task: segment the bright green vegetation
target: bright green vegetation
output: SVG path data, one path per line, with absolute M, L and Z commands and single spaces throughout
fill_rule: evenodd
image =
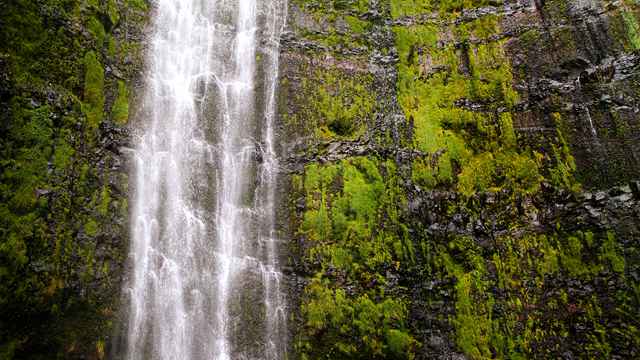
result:
M 334 359 L 339 358 L 363 359 L 396 357 L 409 359 L 413 358 L 412 350 L 417 342 L 403 329 L 407 312 L 406 306 L 401 302 L 388 296 L 381 302 L 373 301 L 366 293 L 355 298 L 348 296 L 344 290 L 340 288 L 333 290 L 329 280 L 316 277 L 307 288 L 305 295 L 309 300 L 303 307 L 303 312 L 306 316 L 306 330 L 310 336 L 318 336 L 325 332 L 330 332 L 328 339 L 335 341 L 326 352 L 316 352 L 319 344 L 308 342 L 299 343 L 303 359 L 320 358 Z
M 441 330 L 457 350 L 472 359 L 556 358 L 569 349 L 576 358 L 609 359 L 618 349 L 640 349 L 640 286 L 637 279 L 640 251 L 633 241 L 634 229 L 624 236 L 581 219 L 549 219 L 548 191 L 541 191 L 543 183 L 575 193 L 582 188 L 573 175 L 578 171 L 571 147 L 571 123 L 554 98 L 543 123 L 556 127 L 544 141 L 527 141 L 517 134 L 519 96 L 513 89 L 514 78 L 525 79 L 535 56 L 551 54 L 538 70 L 546 74 L 578 53 L 577 29 L 567 20 L 568 4 L 566 0 L 546 0 L 542 10 L 551 28 L 532 28 L 507 41 L 499 36 L 501 18 L 492 14 L 468 21 L 459 17 L 464 9 L 501 5 L 499 0 L 393 0 L 380 6 L 396 18 L 434 13 L 434 17 L 420 24 L 393 28 L 398 56 L 398 101 L 413 129 L 413 136 L 399 141 L 428 155 L 401 163 L 375 156 L 352 157 L 333 163 L 308 163 L 301 174 L 292 176 L 293 198 L 303 198 L 304 209 L 290 219 L 301 246 L 291 255 L 308 281 L 290 324 L 299 326 L 292 344 L 303 359 L 413 359 L 430 345 L 422 330 Z M 112 264 L 124 261 L 113 244 L 114 218 L 127 213 L 124 191 L 111 186 L 118 176 L 110 172 L 110 155 L 97 151 L 101 125 L 125 125 L 128 120 L 131 77 L 137 74 L 142 46 L 113 32 L 114 26 L 129 31 L 132 23 L 144 24 L 145 1 L 11 0 L 0 6 L 0 75 L 0 129 L 0 306 L 3 310 L 0 333 L 0 359 L 11 359 L 42 352 L 41 358 L 104 358 L 113 307 L 100 295 L 109 295 L 114 277 Z M 374 48 L 388 55 L 374 42 L 383 22 L 368 15 L 369 0 L 292 1 L 316 22 L 308 29 L 297 29 L 301 37 L 326 47 L 298 69 L 299 86 L 290 93 L 295 107 L 284 120 L 291 139 L 308 137 L 321 142 L 351 140 L 374 143 L 382 130 L 372 124 L 385 111 L 375 77 L 368 72 L 368 56 Z M 608 17 L 621 52 L 640 48 L 637 5 L 626 1 Z M 409 204 L 441 193 L 453 196 L 428 204 L 446 219 L 428 219 L 421 211 L 409 212 Z M 505 48 L 516 43 L 526 60 L 514 69 Z M 431 222 L 449 226 L 458 215 L 464 219 L 450 231 L 425 229 Z M 629 131 L 625 120 L 610 114 L 620 136 Z M 423 310 L 433 316 L 427 325 L 412 315 Z M 104 73 L 106 65 L 117 68 L 126 81 Z
M 487 16 L 447 29 L 454 33 L 458 46 L 450 39 L 440 38 L 448 32 L 434 25 L 422 25 L 395 28 L 396 40 L 400 61 L 399 66 L 399 101 L 407 117 L 414 124 L 414 146 L 430 155 L 414 162 L 413 178 L 416 183 L 429 188 L 441 186 L 457 186 L 458 191 L 468 196 L 485 191 L 498 191 L 503 188 L 518 192 L 531 193 L 536 192 L 542 179 L 540 172 L 542 155 L 535 152 L 520 149 L 517 145 L 510 112 L 518 97 L 512 86 L 512 74 L 502 41 L 491 41 L 474 45 L 470 40 L 487 39 L 498 30 L 496 16 Z
M 603 330 L 630 315 L 625 312 L 640 305 L 640 299 L 630 294 L 638 294 L 636 284 L 624 276 L 625 262 L 612 232 L 597 234 L 589 232 L 566 233 L 559 231 L 551 235 L 528 235 L 521 238 L 499 237 L 489 254 L 470 238 L 458 237 L 451 239 L 447 246 L 436 244 L 433 271 L 436 276 L 452 276 L 455 280 L 455 313 L 450 320 L 455 329 L 457 346 L 472 359 L 500 358 L 517 359 L 530 358 L 534 355 L 548 357 L 558 350 L 559 343 L 550 348 L 545 343 L 550 339 L 568 339 L 574 327 L 583 326 L 588 329 L 582 356 L 589 358 L 608 358 L 613 344 L 640 344 L 640 332 L 636 325 L 629 325 L 622 333 Z M 580 282 L 592 283 L 595 277 L 614 279 L 626 283 L 630 293 L 618 293 L 613 300 L 604 296 L 605 289 L 597 288 L 591 293 L 577 294 L 567 282 L 555 282 L 551 279 L 576 279 Z M 611 319 L 602 319 L 603 307 L 614 308 Z M 562 314 L 559 318 L 548 314 Z
M 557 141 L 551 144 L 554 161 L 555 166 L 549 167 L 549 176 L 553 185 L 559 188 L 565 188 L 576 192 L 580 190 L 580 185 L 575 179 L 573 175 L 576 170 L 576 164 L 563 133 L 564 126 L 562 122 L 560 114 L 554 112 L 552 116 L 556 126 L 557 137 Z
M 87 23 L 87 27 L 89 31 L 95 39 L 96 43 L 96 48 L 100 49 L 103 45 L 105 40 L 106 35 L 104 27 L 100 21 L 95 17 L 91 17 Z
M 127 0 L 127 6 L 133 9 L 139 10 L 141 11 L 145 11 L 148 9 L 148 5 L 146 1 L 144 0 Z
M 461 19 L 462 10 L 500 4 L 493 1 L 391 1 L 389 9 L 393 18 L 432 14 L 411 25 L 397 25 L 393 29 L 398 57 L 398 100 L 413 134 L 400 142 L 427 155 L 400 164 L 378 156 L 352 157 L 333 163 L 309 163 L 292 181 L 296 212 L 292 222 L 300 242 L 292 257 L 303 264 L 307 281 L 296 318 L 299 324 L 293 346 L 303 359 L 353 359 L 412 358 L 430 351 L 431 330 L 452 340 L 453 349 L 472 359 L 502 359 L 555 358 L 569 350 L 578 358 L 607 358 L 617 351 L 638 348 L 640 331 L 634 315 L 640 305 L 640 287 L 629 274 L 639 250 L 625 246 L 626 239 L 619 239 L 614 231 L 584 223 L 579 219 L 559 219 L 556 225 L 542 223 L 550 220 L 542 215 L 551 192 L 576 194 L 582 189 L 575 177 L 577 166 L 570 147 L 571 123 L 555 100 L 540 122 L 556 129 L 529 138 L 517 133 L 514 125 L 525 121 L 514 86 L 515 78 L 526 79 L 526 65 L 513 69 L 506 49 L 515 40 L 501 37 L 500 16 L 486 15 L 473 20 Z M 346 70 L 329 66 L 309 71 L 303 68 L 295 105 L 302 107 L 286 119 L 296 136 L 309 136 L 326 141 L 377 139 L 367 114 L 377 110 L 374 97 L 366 97 L 376 80 L 361 81 Z M 359 59 L 339 54 L 340 46 L 352 41 L 351 49 L 362 44 L 337 30 L 335 24 L 344 20 L 356 35 L 371 30 L 350 3 L 297 1 L 305 12 L 329 27 L 301 35 L 328 46 L 333 59 L 354 65 Z M 515 41 L 529 57 L 536 56 L 540 44 L 557 48 L 557 61 L 577 54 L 578 43 L 570 25 L 550 28 L 550 35 L 534 27 L 520 34 Z M 567 1 L 551 0 L 543 5 L 552 21 L 566 21 Z M 422 200 L 426 209 L 407 211 Z M 558 67 L 552 61 L 542 67 Z
M 104 104 L 104 70 L 102 65 L 98 59 L 95 52 L 88 51 L 84 58 L 85 73 L 84 94 L 84 103 L 83 110 L 87 116 L 87 122 L 90 129 L 96 129 L 102 121 Z
M 640 26 L 635 16 L 628 11 L 624 10 L 621 13 L 626 27 L 627 33 L 628 38 L 631 45 L 634 50 L 640 49 Z
M 368 123 L 372 120 L 375 103 L 375 96 L 372 90 L 372 79 L 370 75 L 356 74 L 348 74 L 336 70 L 324 69 L 312 71 L 310 76 L 302 80 L 300 92 L 294 94 L 297 104 L 303 104 L 304 107 L 295 112 L 287 121 L 302 134 L 308 134 L 320 140 L 341 139 L 354 139 L 364 134 L 367 128 Z
M 119 79 L 118 84 L 118 95 L 113 105 L 112 110 L 112 120 L 119 124 L 126 124 L 128 120 L 129 116 L 129 91 L 125 82 Z
M 105 10 L 108 15 L 112 25 L 114 25 L 118 23 L 120 16 L 119 10 L 117 5 L 116 0 L 107 0 L 105 8 Z
M 471 21 L 449 22 L 426 22 L 420 25 L 394 27 L 399 58 L 398 100 L 414 130 L 412 146 L 429 154 L 412 162 L 412 181 L 425 190 L 440 189 L 452 191 L 462 195 L 462 200 L 447 203 L 449 215 L 491 213 L 494 226 L 502 227 L 519 236 L 492 233 L 483 245 L 475 237 L 459 235 L 434 238 L 424 234 L 418 244 L 420 264 L 412 271 L 426 271 L 418 278 L 451 279 L 455 308 L 443 322 L 453 326 L 457 349 L 473 359 L 499 358 L 518 359 L 555 356 L 580 326 L 586 329 L 579 339 L 570 339 L 585 345 L 580 354 L 587 358 L 608 358 L 613 350 L 626 343 L 640 344 L 638 328 L 628 311 L 639 306 L 637 283 L 625 276 L 626 261 L 619 242 L 612 231 L 563 231 L 560 226 L 548 235 L 532 234 L 525 230 L 528 225 L 512 208 L 515 198 L 538 196 L 543 182 L 551 183 L 556 189 L 580 190 L 580 184 L 575 180 L 576 164 L 568 144 L 566 126 L 560 113 L 551 113 L 550 119 L 557 131 L 547 139 L 548 145 L 532 149 L 514 133 L 515 106 L 519 99 L 513 87 L 513 73 L 503 40 L 499 40 L 499 18 L 491 14 Z M 489 3 L 409 1 L 391 1 L 391 10 L 394 17 L 410 16 L 438 11 L 441 19 L 458 18 L 460 10 Z M 582 294 L 568 285 L 573 281 L 593 287 L 602 283 L 603 279 L 612 279 L 624 289 L 612 293 L 602 288 Z M 563 51 L 575 51 L 575 41 L 569 31 L 561 29 L 552 34 L 563 46 Z M 501 194 L 504 190 L 511 195 L 498 199 L 495 206 L 480 202 L 473 196 L 490 193 Z M 528 40 L 532 47 L 543 40 L 538 30 L 530 30 L 519 39 L 525 46 Z M 429 292 L 427 303 L 452 300 Z M 550 9 L 561 8 L 564 2 L 558 1 L 548 5 Z M 631 258 L 637 257 L 637 250 L 631 249 Z M 635 28 L 628 20 L 627 29 Z
M 429 12 L 433 9 L 432 2 L 431 0 L 391 0 L 391 14 L 393 18 L 398 18 L 402 16 L 408 16 L 417 15 Z
M 294 0 L 293 3 L 301 8 L 305 9 L 306 13 L 311 15 L 317 27 L 322 28 L 321 32 L 316 29 L 300 29 L 301 34 L 307 39 L 312 40 L 321 45 L 331 48 L 342 48 L 346 49 L 365 48 L 372 45 L 366 35 L 371 30 L 373 23 L 362 16 L 369 10 L 369 0 L 345 1 L 341 0 L 333 1 L 322 1 L 322 2 L 303 0 Z
M 118 67 L 123 43 L 111 31 L 125 9 L 119 9 L 116 1 L 17 0 L 0 5 L 0 74 L 0 257 L 0 305 L 2 309 L 0 337 L 0 359 L 25 358 L 44 359 L 86 357 L 100 359 L 104 357 L 104 337 L 111 334 L 111 325 L 107 320 L 113 311 L 114 282 L 104 281 L 104 277 L 115 277 L 108 262 L 121 261 L 118 249 L 103 240 L 119 230 L 114 220 L 125 201 L 111 196 L 113 180 L 118 178 L 109 172 L 113 159 L 108 152 L 98 151 L 99 127 L 105 120 L 106 93 L 114 94 L 117 82 L 105 77 L 103 63 Z M 123 85 L 113 112 L 118 121 L 126 119 L 127 88 Z
M 415 260 L 413 245 L 409 239 L 407 229 L 400 219 L 406 201 L 401 191 L 393 162 L 360 157 L 325 166 L 313 164 L 306 167 L 303 179 L 298 181 L 298 191 L 305 195 L 306 209 L 299 227 L 300 235 L 308 239 L 311 246 L 303 255 L 309 263 L 314 264 L 314 275 L 304 294 L 302 309 L 305 327 L 296 342 L 297 350 L 306 358 L 341 358 L 362 359 L 385 358 L 412 358 L 416 341 L 409 333 L 406 327 L 407 309 L 399 288 L 387 289 L 387 274 L 405 263 L 410 264 Z
M 370 26 L 371 26 L 369 22 L 361 20 L 358 18 L 354 16 L 347 16 L 346 15 L 345 20 L 349 26 L 351 31 L 357 33 L 363 33 L 367 31 Z
M 397 18 L 405 16 L 412 16 L 429 13 L 439 13 L 442 18 L 454 18 L 458 16 L 462 10 L 490 6 L 490 5 L 497 6 L 501 4 L 501 1 L 483 0 L 443 0 L 439 1 L 435 0 L 390 0 L 391 10 L 391 14 L 393 18 Z

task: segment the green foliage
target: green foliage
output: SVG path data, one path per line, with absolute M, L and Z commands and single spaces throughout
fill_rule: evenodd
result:
M 118 84 L 118 95 L 113 105 L 111 115 L 114 122 L 122 125 L 128 123 L 129 111 L 129 91 L 125 82 L 119 79 Z
M 605 358 L 610 356 L 613 340 L 618 341 L 617 335 L 607 331 L 613 324 L 604 318 L 603 306 L 624 308 L 631 301 L 637 305 L 640 299 L 619 298 L 614 306 L 607 299 L 573 292 L 569 297 L 563 284 L 558 285 L 553 279 L 569 278 L 592 284 L 594 278 L 609 278 L 613 273 L 618 281 L 629 282 L 624 276 L 625 260 L 612 232 L 599 233 L 583 232 L 565 233 L 559 230 L 550 236 L 540 235 L 528 235 L 518 238 L 503 236 L 497 238 L 489 255 L 470 237 L 453 237 L 447 247 L 437 245 L 434 260 L 436 273 L 455 278 L 455 313 L 450 320 L 455 329 L 457 346 L 471 359 L 499 358 L 522 359 L 538 356 L 552 356 L 542 352 L 540 345 L 550 338 L 568 336 L 567 329 L 579 324 L 587 329 L 583 356 L 590 358 Z M 625 333 L 625 341 L 635 341 L 633 333 Z M 562 317 L 549 319 L 548 313 L 563 313 Z M 614 323 L 621 320 L 610 319 Z
M 115 38 L 112 36 L 107 36 L 107 53 L 109 57 L 114 58 L 116 57 L 117 49 Z
M 98 223 L 93 219 L 91 219 L 85 224 L 84 229 L 85 233 L 89 236 L 93 237 L 94 236 L 98 233 Z
M 147 2 L 144 0 L 127 0 L 127 3 L 130 8 L 136 9 L 142 11 L 146 11 L 148 8 Z
M 309 261 L 318 263 L 313 280 L 306 289 L 302 309 L 306 325 L 298 340 L 298 349 L 305 356 L 337 356 L 356 359 L 388 357 L 413 358 L 413 349 L 417 343 L 405 328 L 406 310 L 403 299 L 387 296 L 384 292 L 385 270 L 391 266 L 398 268 L 402 263 L 411 264 L 414 260 L 413 245 L 400 218 L 405 199 L 396 176 L 396 168 L 392 161 L 380 162 L 370 158 L 358 157 L 341 161 L 336 164 L 322 165 L 312 164 L 306 167 L 303 186 L 306 202 L 306 209 L 299 230 L 313 244 L 306 254 Z M 348 282 L 360 284 L 361 288 L 356 294 L 348 293 L 330 278 L 329 273 L 337 272 L 347 277 Z M 370 287 L 372 281 L 379 285 Z
M 102 48 L 105 40 L 106 35 L 105 30 L 101 22 L 95 17 L 91 17 L 87 24 L 87 28 L 92 35 L 96 41 L 96 48 Z
M 0 331 L 0 359 L 25 358 L 88 357 L 98 348 L 93 345 L 100 336 L 110 333 L 107 306 L 113 283 L 96 281 L 95 269 L 106 268 L 104 260 L 117 255 L 113 244 L 107 254 L 95 255 L 95 238 L 104 224 L 113 224 L 109 211 L 110 188 L 97 178 L 98 167 L 106 167 L 100 173 L 108 179 L 111 156 L 99 151 L 94 142 L 97 128 L 101 121 L 105 102 L 104 87 L 116 85 L 111 81 L 105 81 L 102 61 L 117 64 L 116 59 L 106 57 L 115 55 L 116 34 L 110 33 L 117 9 L 116 1 L 85 3 L 67 0 L 47 0 L 39 1 L 17 0 L 3 4 L 0 13 L 0 57 L 2 96 L 0 103 L 0 256 L 0 305 L 4 309 L 0 321 L 3 325 Z M 100 152 L 100 164 L 94 156 Z M 108 269 L 104 276 L 114 276 Z M 86 126 L 80 126 L 86 116 Z
M 346 48 L 351 49 L 358 48 L 362 49 L 371 46 L 370 39 L 367 35 L 374 23 L 366 15 L 370 8 L 369 0 L 347 0 L 325 1 L 320 2 L 304 0 L 296 0 L 292 2 L 304 9 L 306 15 L 310 15 L 314 22 L 323 28 L 323 32 L 319 32 L 313 27 L 304 27 L 295 30 L 307 39 L 315 42 L 329 48 L 335 49 Z M 294 28 L 299 24 L 293 23 Z M 345 24 L 349 26 L 345 30 Z
M 106 184 L 102 187 L 100 199 L 101 197 L 100 204 L 98 210 L 99 214 L 104 217 L 108 216 L 109 214 L 109 208 L 111 200 L 111 196 L 109 188 Z
M 351 76 L 339 71 L 319 70 L 314 72 L 312 76 L 303 80 L 302 91 L 296 95 L 300 103 L 305 104 L 304 108 L 294 114 L 290 121 L 294 125 L 303 128 L 305 133 L 310 133 L 320 139 L 352 139 L 362 135 L 366 128 L 366 124 L 370 121 L 375 103 L 375 99 L 371 92 L 372 80 L 370 75 L 361 75 Z
M 412 16 L 434 12 L 439 12 L 440 17 L 457 17 L 463 9 L 471 9 L 490 5 L 494 5 L 501 2 L 499 1 L 483 0 L 443 0 L 439 1 L 433 0 L 391 0 L 391 13 L 392 17 L 396 18 L 404 16 Z
M 551 145 L 554 165 L 549 168 L 550 177 L 553 184 L 557 187 L 561 187 L 569 189 L 575 193 L 581 189 L 580 185 L 575 179 L 574 174 L 577 168 L 574 157 L 572 155 L 567 142 L 564 136 L 563 126 L 560 114 L 554 112 L 552 116 L 556 125 L 557 141 Z
M 491 153 L 483 153 L 471 159 L 469 165 L 465 166 L 459 177 L 458 190 L 464 195 L 469 196 L 477 192 L 486 191 L 492 183 L 495 176 L 495 160 Z
M 606 235 L 606 239 L 602 242 L 600 260 L 604 264 L 608 264 L 614 272 L 621 274 L 624 273 L 625 267 L 625 259 L 620 253 L 619 247 L 616 242 L 615 235 L 612 231 L 608 231 Z
M 629 41 L 631 45 L 634 50 L 640 49 L 640 26 L 636 18 L 632 12 L 626 10 L 622 10 L 621 14 L 626 27 L 627 35 Z
M 53 164 L 56 169 L 61 170 L 65 170 L 69 168 L 72 162 L 75 150 L 69 140 L 71 137 L 70 131 L 64 131 L 64 136 L 60 136 L 57 141 L 53 157 Z
M 106 11 L 112 24 L 115 25 L 118 23 L 120 17 L 119 10 L 117 5 L 116 0 L 108 0 L 106 4 Z
M 361 20 L 356 17 L 352 16 L 347 16 L 346 15 L 345 20 L 350 27 L 353 32 L 358 33 L 363 33 L 367 31 L 372 26 L 369 22 Z
M 539 157 L 536 153 L 525 150 L 517 151 L 517 140 L 514 132 L 511 112 L 498 109 L 511 109 L 517 101 L 517 94 L 512 88 L 512 74 L 500 40 L 474 45 L 467 43 L 468 39 L 488 38 L 497 32 L 498 17 L 488 16 L 444 30 L 434 25 L 419 25 L 395 28 L 397 49 L 401 60 L 399 64 L 399 101 L 407 116 L 414 125 L 414 146 L 428 154 L 426 158 L 416 159 L 413 164 L 413 181 L 426 188 L 457 185 L 458 190 L 466 196 L 485 191 L 498 191 L 505 188 L 514 193 L 532 194 L 537 191 L 543 179 L 539 172 L 541 165 Z M 493 111 L 479 111 L 469 110 L 459 105 L 460 101 L 469 101 L 486 106 Z M 448 39 L 441 39 L 442 34 L 452 31 L 463 44 L 457 48 Z M 444 41 L 449 41 L 443 46 L 439 44 Z
M 323 346 L 325 350 L 321 353 L 316 350 L 308 343 L 300 342 L 298 346 L 310 352 L 303 351 L 303 358 L 315 353 L 324 358 L 342 358 L 359 359 L 382 358 L 399 358 L 410 359 L 414 357 L 413 350 L 417 343 L 404 327 L 404 322 L 407 315 L 407 310 L 404 303 L 395 299 L 386 297 L 382 302 L 372 300 L 367 293 L 356 297 L 348 296 L 343 289 L 332 289 L 333 285 L 326 279 L 315 276 L 305 290 L 305 301 L 302 306 L 302 312 L 306 319 L 306 328 L 309 336 L 328 336 L 332 337 L 332 342 Z
M 428 12 L 432 9 L 432 0 L 391 0 L 391 13 L 392 17 L 397 18 L 404 16 L 416 15 Z
M 83 110 L 87 117 L 87 122 L 89 129 L 97 129 L 103 118 L 104 98 L 104 70 L 94 51 L 89 51 L 85 54 L 84 61 L 85 70 L 84 101 Z
M 466 263 L 471 266 L 471 271 L 467 272 L 463 267 L 455 263 L 449 255 L 443 251 L 441 261 L 448 274 L 456 278 L 455 291 L 456 289 L 455 317 L 452 322 L 456 329 L 456 341 L 462 351 L 473 359 L 491 358 L 490 343 L 491 321 L 491 312 L 493 301 L 490 294 L 484 299 L 483 294 L 487 293 L 487 283 L 483 281 L 486 271 L 477 246 L 470 238 L 458 238 L 449 244 L 450 250 L 461 251 L 467 256 Z

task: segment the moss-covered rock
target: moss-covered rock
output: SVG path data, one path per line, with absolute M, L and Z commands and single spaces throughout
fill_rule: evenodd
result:
M 126 83 L 136 81 L 135 72 L 128 72 L 125 79 L 114 80 L 117 69 L 141 68 L 142 64 L 127 52 L 123 44 L 131 43 L 131 36 L 142 35 L 146 13 L 121 1 L 93 2 L 66 0 L 43 0 L 39 1 L 14 1 L 0 5 L 0 115 L 1 119 L 0 142 L 2 149 L 0 157 L 0 256 L 3 260 L 0 269 L 0 305 L 3 309 L 0 319 L 0 357 L 4 359 L 104 358 L 106 345 L 112 333 L 113 315 L 117 309 L 126 243 L 125 218 L 127 214 L 125 194 L 126 183 L 117 149 L 123 141 L 124 130 L 114 125 L 126 122 L 128 93 Z
M 290 21 L 294 39 L 287 40 L 284 53 L 282 122 L 287 128 L 287 143 L 296 145 L 294 151 L 286 152 L 293 170 L 289 200 L 292 243 L 290 261 L 298 287 L 292 287 L 294 355 L 309 358 L 520 358 L 588 358 L 637 357 L 640 350 L 633 313 L 639 308 L 637 292 L 638 252 L 634 240 L 638 233 L 639 196 L 636 183 L 640 169 L 634 159 L 639 147 L 629 141 L 638 135 L 631 109 L 638 109 L 636 78 L 636 6 L 627 2 L 607 5 L 560 0 L 536 4 L 536 8 L 492 1 L 395 1 L 370 3 L 365 17 L 358 2 L 295 1 Z M 358 78 L 370 76 L 378 95 L 366 127 L 353 138 L 334 133 L 321 137 L 301 128 L 318 129 L 319 100 L 335 72 L 353 74 L 356 69 Z M 331 101 L 332 114 L 347 113 L 352 102 Z M 299 58 L 320 66 L 300 72 Z M 393 91 L 381 91 L 382 78 L 395 82 Z M 366 308 L 370 314 L 362 328 L 361 311 Z M 289 100 L 292 88 L 305 95 Z M 388 317 L 397 326 L 384 325 Z

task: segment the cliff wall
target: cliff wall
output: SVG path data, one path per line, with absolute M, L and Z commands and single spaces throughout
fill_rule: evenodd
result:
M 630 358 L 640 357 L 640 255 L 638 247 L 640 224 L 639 7 L 634 1 L 599 1 L 341 0 L 290 0 L 287 30 L 282 42 L 279 105 L 279 136 L 283 170 L 279 192 L 280 237 L 289 240 L 283 254 L 289 295 L 291 359 Z M 121 284 L 126 264 L 128 208 L 125 148 L 133 141 L 128 125 L 142 91 L 144 32 L 151 7 L 142 0 L 17 0 L 0 2 L 0 259 L 0 358 L 105 358 L 117 324 Z
M 638 75 L 638 6 L 633 2 L 559 1 L 316 1 L 292 0 L 290 6 L 288 31 L 283 43 L 280 95 L 283 155 L 288 161 L 287 222 L 282 229 L 290 234 L 289 263 L 294 358 L 374 359 L 481 358 L 635 358 L 640 350 L 637 319 L 638 297 L 639 174 Z
M 120 289 L 127 248 L 127 180 L 121 148 L 128 145 L 129 104 L 138 92 L 143 65 L 143 30 L 147 20 L 148 4 L 143 0 L 16 0 L 0 2 L 0 279 L 0 359 L 19 359 L 101 359 L 105 357 L 120 296 Z

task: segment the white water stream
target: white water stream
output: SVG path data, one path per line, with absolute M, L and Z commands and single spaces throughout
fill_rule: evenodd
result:
M 280 33 L 284 24 L 286 0 L 158 0 L 155 5 L 151 48 L 149 52 L 146 97 L 139 121 L 131 180 L 132 198 L 130 258 L 132 269 L 125 293 L 129 305 L 125 359 L 201 359 L 282 359 L 286 357 L 286 311 L 278 263 L 278 244 L 274 219 L 278 163 L 274 141 L 274 121 Z

